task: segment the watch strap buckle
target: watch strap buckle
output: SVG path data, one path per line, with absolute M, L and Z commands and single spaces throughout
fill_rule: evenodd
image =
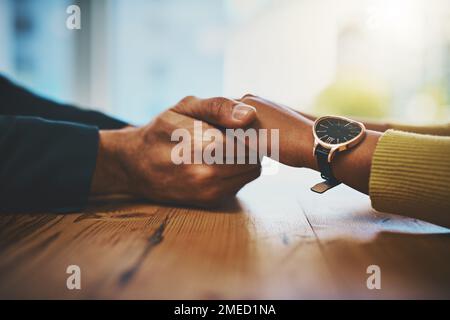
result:
M 321 194 L 327 191 L 340 184 L 342 183 L 336 180 L 326 180 L 324 181 L 319 183 L 311 187 L 311 191 Z

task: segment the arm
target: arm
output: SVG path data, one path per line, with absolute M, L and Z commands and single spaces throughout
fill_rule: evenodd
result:
M 0 210 L 4 212 L 48 210 L 64 212 L 80 210 L 86 204 L 92 176 L 95 167 L 98 144 L 98 131 L 96 127 L 57 121 L 50 121 L 39 118 L 20 116 L 0 116 Z
M 258 117 L 255 124 L 258 128 L 273 129 L 278 129 L 280 141 L 279 150 L 280 161 L 285 164 L 297 167 L 307 167 L 318 171 L 318 167 L 313 153 L 314 139 L 312 133 L 313 121 L 290 109 L 259 97 L 249 96 L 241 100 L 245 103 L 254 106 L 257 110 Z M 367 194 L 369 187 L 369 180 L 372 157 L 378 140 L 381 136 L 380 132 L 368 130 L 366 138 L 359 144 L 357 148 L 350 149 L 345 155 L 338 154 L 333 161 L 333 171 L 336 177 L 341 181 L 355 189 Z
M 384 133 L 368 130 L 367 135 L 363 141 L 355 148 L 339 153 L 333 161 L 332 166 L 334 174 L 339 180 L 353 188 L 370 195 L 372 205 L 376 210 L 388 212 L 420 219 L 445 226 L 450 228 L 450 137 L 442 137 L 409 133 L 390 130 Z M 250 96 L 241 100 L 257 109 L 258 118 L 256 125 L 260 128 L 280 129 L 280 161 L 286 164 L 297 167 L 305 167 L 318 170 L 315 158 L 312 153 L 314 143 L 312 133 L 313 122 L 296 112 L 261 98 Z
M 7 115 L 12 115 L 29 116 L 45 118 L 49 120 L 73 122 L 89 125 L 96 126 L 102 129 L 117 129 L 129 125 L 124 122 L 105 115 L 96 111 L 80 109 L 72 106 L 61 104 L 42 98 L 19 86 L 14 84 L 0 75 L 0 114 Z
M 255 109 L 224 98 L 200 99 L 188 96 L 171 109 L 163 113 L 148 125 L 140 128 L 127 127 L 115 130 L 100 130 L 96 127 L 60 121 L 51 121 L 40 118 L 17 116 L 0 116 L 0 212 L 35 211 L 50 210 L 56 212 L 78 211 L 86 205 L 89 196 L 102 195 L 125 194 L 161 202 L 200 206 L 214 206 L 233 196 L 247 183 L 258 177 L 260 173 L 260 164 L 238 165 L 211 165 L 204 162 L 197 164 L 175 164 L 172 152 L 179 143 L 171 139 L 175 130 L 180 130 L 193 137 L 194 121 L 200 121 L 204 130 L 215 128 L 212 124 L 222 127 L 243 127 L 251 123 L 255 118 Z M 195 146 L 190 150 L 194 154 L 202 150 Z M 218 135 L 222 134 L 221 130 L 215 129 Z

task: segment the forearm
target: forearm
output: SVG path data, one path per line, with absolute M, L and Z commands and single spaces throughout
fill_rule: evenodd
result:
M 441 137 L 434 135 L 416 134 L 393 130 L 389 130 L 383 133 L 369 130 L 361 143 L 351 149 L 338 153 L 332 163 L 332 170 L 337 179 L 355 189 L 370 195 L 373 208 L 379 211 L 392 213 L 420 219 L 448 227 L 450 227 L 450 153 L 450 137 Z M 259 128 L 280 128 L 280 161 L 288 165 L 299 167 L 307 167 L 319 171 L 313 151 L 314 145 L 312 117 L 307 118 L 298 113 L 274 103 L 258 97 L 248 96 L 242 100 L 257 107 Z
M 319 171 L 317 162 L 313 152 L 314 148 L 313 125 L 313 117 L 306 117 L 291 109 L 264 99 L 259 97 L 249 96 L 242 101 L 256 107 L 258 115 L 257 127 L 265 129 L 279 129 L 279 161 L 285 164 L 297 167 L 306 167 Z M 367 194 L 369 189 L 369 182 L 373 155 L 377 145 L 378 140 L 382 134 L 376 131 L 368 130 L 364 140 L 352 149 L 341 152 L 337 154 L 332 162 L 332 169 L 336 178 L 346 184 L 355 189 Z

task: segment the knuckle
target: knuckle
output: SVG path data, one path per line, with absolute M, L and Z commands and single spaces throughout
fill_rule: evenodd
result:
M 230 101 L 226 98 L 222 97 L 217 97 L 210 99 L 210 103 L 208 105 L 208 111 L 210 115 L 218 119 L 225 110 L 227 105 L 227 103 Z
M 143 137 L 144 141 L 148 144 L 152 143 L 156 143 L 157 141 L 164 142 L 170 139 L 171 134 L 177 127 L 170 118 L 170 115 L 166 112 L 152 120 L 150 124 L 144 127 L 143 132 Z M 153 146 L 155 144 L 151 144 Z
M 187 95 L 189 96 L 186 96 L 179 101 L 183 103 L 187 103 L 191 102 L 196 99 L 196 97 L 192 95 Z
M 188 95 L 190 96 L 186 96 L 179 101 L 176 106 L 178 108 L 183 108 L 191 104 L 192 104 L 192 102 L 196 100 L 196 97 L 192 95 Z
M 215 97 L 210 99 L 210 107 L 215 108 L 219 108 L 223 105 L 229 100 L 223 97 Z

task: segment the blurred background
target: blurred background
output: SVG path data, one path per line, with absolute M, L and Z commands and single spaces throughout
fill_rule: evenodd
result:
M 450 0 L 267 0 L 0 0 L 0 72 L 41 94 L 57 100 L 95 108 L 137 124 L 142 124 L 186 95 L 239 97 L 246 93 L 254 93 L 299 109 L 319 114 L 327 113 L 419 123 L 442 122 L 450 120 Z M 70 30 L 66 27 L 67 7 L 73 3 L 81 7 L 81 30 Z

